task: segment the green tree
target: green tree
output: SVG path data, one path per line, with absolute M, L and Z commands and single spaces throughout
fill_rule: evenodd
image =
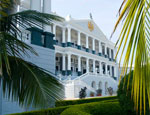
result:
M 117 55 L 119 51 L 120 53 L 121 51 L 120 63 L 123 56 L 123 54 L 125 54 L 123 66 L 125 68 L 122 72 L 122 74 L 126 74 L 128 66 L 129 67 L 130 65 L 130 72 L 134 64 L 134 68 L 133 79 L 131 83 L 132 84 L 131 93 L 131 98 L 133 99 L 134 105 L 137 111 L 140 111 L 140 114 L 142 114 L 142 110 L 144 110 L 144 115 L 146 111 L 146 99 L 148 99 L 148 105 L 150 108 L 150 65 L 149 61 L 150 45 L 150 9 L 149 11 L 150 1 L 148 0 L 123 0 L 123 2 L 120 8 L 119 13 L 119 17 L 114 30 L 115 31 L 118 25 L 122 22 L 123 22 L 122 30 L 120 34 L 119 38 L 116 44 L 119 45 Z M 126 81 L 128 83 L 127 88 L 128 88 L 130 84 L 129 80 Z
M 30 52 L 31 53 L 34 54 L 38 56 L 38 55 L 31 46 L 28 45 L 22 41 L 22 33 L 17 26 L 18 23 L 20 27 L 26 29 L 31 27 L 35 27 L 42 28 L 43 24 L 48 25 L 52 22 L 50 21 L 55 20 L 59 21 L 63 19 L 59 17 L 54 15 L 39 12 L 30 10 L 20 12 L 16 12 L 16 7 L 18 4 L 18 0 L 1 0 L 0 3 L 0 77 L 0 81 L 3 91 L 4 96 L 7 96 L 10 100 L 10 97 L 14 101 L 18 101 L 20 105 L 24 106 L 29 106 L 31 105 L 37 107 L 46 107 L 50 104 L 52 100 L 62 99 L 63 97 L 63 85 L 49 72 L 29 62 L 23 60 L 24 55 L 28 56 Z M 17 39 L 21 37 L 21 40 Z

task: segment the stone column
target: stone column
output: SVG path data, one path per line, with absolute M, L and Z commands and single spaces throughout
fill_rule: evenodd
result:
M 90 59 L 86 58 L 86 73 L 90 72 L 89 71 L 89 60 Z
M 107 68 L 107 64 L 105 62 L 105 75 L 108 75 Z
M 107 55 L 107 45 L 105 43 L 105 55 Z
M 36 3 L 35 0 L 31 0 L 30 4 L 31 2 L 30 6 L 31 10 L 35 10 L 41 12 L 41 0 L 36 0 Z
M 77 40 L 78 49 L 81 49 L 81 34 L 82 33 L 78 32 L 78 42 Z
M 68 73 L 67 71 L 68 75 L 71 75 L 71 54 L 68 54 L 68 69 L 67 67 Z
M 86 47 L 88 50 L 89 47 L 88 36 L 86 34 Z
M 56 40 L 56 26 L 57 25 L 53 24 L 53 32 L 54 36 L 53 39 Z
M 62 28 L 62 38 L 63 48 L 65 45 L 65 41 L 66 43 L 65 38 L 65 34 L 66 28 Z
M 71 42 L 71 29 L 72 28 L 68 27 L 68 37 L 67 42 Z
M 65 54 L 63 54 L 62 59 L 62 74 L 65 75 L 66 69 L 66 58 Z
M 99 42 L 99 55 L 103 54 L 102 53 L 102 48 L 100 40 Z
M 95 60 L 93 60 L 93 73 L 95 73 Z
M 50 3 L 51 5 L 51 0 L 43 0 L 43 6 L 44 6 L 42 10 L 45 10 L 42 12 L 50 14 L 51 12 L 51 8 Z M 44 25 L 44 27 L 45 31 L 50 32 L 51 32 L 51 26 L 49 25 Z M 35 4 L 35 3 L 34 2 L 34 4 Z
M 82 57 L 78 56 L 78 76 L 82 75 L 81 74 L 81 58 Z
M 81 44 L 81 34 L 82 33 L 78 32 L 78 42 L 77 42 L 80 47 Z
M 112 66 L 110 65 L 109 64 L 110 68 L 110 76 L 112 76 Z
M 92 44 L 93 48 L 92 50 L 95 51 L 95 40 L 94 38 L 92 43 L 94 44 Z
M 101 66 L 101 62 L 99 60 L 99 74 L 101 74 L 101 68 L 102 70 Z

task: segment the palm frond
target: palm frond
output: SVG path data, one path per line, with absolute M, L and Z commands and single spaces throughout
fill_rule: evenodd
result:
M 150 20 L 149 22 L 150 14 L 149 10 L 150 2 L 150 1 L 146 0 L 124 0 L 119 11 L 120 12 L 121 12 L 118 20 L 115 26 L 114 31 L 114 33 L 116 29 L 120 22 L 122 21 L 124 22 L 120 36 L 116 45 L 120 44 L 119 45 L 119 48 L 117 54 L 118 56 L 118 52 L 121 52 L 121 56 L 120 60 L 122 59 L 123 55 L 124 54 L 125 54 L 123 66 L 126 69 L 121 72 L 125 74 L 127 73 L 127 68 L 130 67 L 130 72 L 132 69 L 132 67 L 134 67 L 134 71 L 132 85 L 132 96 L 137 112 L 140 111 L 140 114 L 146 114 L 146 99 L 147 97 L 150 105 L 150 80 L 149 76 L 150 76 L 149 68 L 150 69 L 149 59 L 150 49 L 150 43 L 149 45 L 150 37 L 150 32 L 149 34 L 150 29 L 149 24 L 150 26 Z M 129 85 L 129 81 L 125 81 L 128 82 L 128 87 Z M 144 110 L 144 113 L 142 113 L 142 110 Z
M 48 107 L 52 101 L 62 99 L 63 97 L 63 85 L 55 78 L 49 73 L 41 68 L 40 68 L 33 64 L 25 61 L 19 58 L 8 56 L 11 70 L 11 79 L 9 76 L 6 69 L 7 69 L 4 62 L 3 65 L 3 76 L 1 76 L 2 85 L 4 94 L 4 96 L 10 99 L 12 99 L 12 101 L 18 101 L 20 105 L 29 107 L 30 106 L 32 105 L 34 107 Z
M 50 14 L 42 13 L 35 11 L 29 10 L 16 13 L 14 13 L 15 9 L 13 9 L 14 7 L 14 2 L 19 1 L 17 0 L 1 0 L 0 5 L 0 74 L 2 82 L 3 90 L 4 95 L 16 101 L 19 101 L 20 105 L 29 106 L 29 105 L 36 106 L 40 106 L 40 107 L 44 105 L 46 106 L 50 103 L 52 99 L 54 100 L 63 98 L 63 86 L 62 84 L 58 82 L 59 81 L 52 76 L 55 76 L 37 66 L 26 61 L 22 60 L 24 55 L 29 56 L 28 53 L 32 53 L 36 55 L 38 55 L 34 50 L 34 49 L 22 41 L 22 31 L 20 31 L 20 28 L 27 29 L 31 27 L 43 28 L 43 25 L 50 25 L 52 20 L 62 21 L 61 17 L 54 15 Z

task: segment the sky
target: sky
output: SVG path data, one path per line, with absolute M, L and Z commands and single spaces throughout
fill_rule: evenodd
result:
M 70 14 L 72 18 L 77 19 L 90 19 L 90 15 L 88 14 L 92 13 L 93 20 L 95 21 L 95 22 L 107 37 L 109 40 L 112 33 L 116 22 L 118 18 L 118 11 L 123 0 L 52 0 L 52 11 L 57 13 L 59 15 L 63 17 L 65 17 L 69 14 Z M 113 40 L 114 44 L 118 38 L 120 31 L 120 25 L 119 27 L 111 39 L 112 42 Z

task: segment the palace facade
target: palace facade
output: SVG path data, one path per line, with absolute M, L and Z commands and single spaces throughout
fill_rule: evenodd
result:
M 35 56 L 31 53 L 29 57 L 24 56 L 24 60 L 31 62 L 51 72 L 51 74 L 61 81 L 65 87 L 65 98 L 67 99 L 78 98 L 81 88 L 87 87 L 87 91 L 86 89 L 87 97 L 91 97 L 91 93 L 93 93 L 93 96 L 97 96 L 97 90 L 101 88 L 101 96 L 109 96 L 108 88 L 111 87 L 115 93 L 117 91 L 118 83 L 118 64 L 116 59 L 115 61 L 115 57 L 117 49 L 114 43 L 107 39 L 107 38 L 94 21 L 93 19 L 83 19 L 79 20 L 71 18 L 71 16 L 67 16 L 64 20 L 60 21 L 52 21 L 51 26 L 43 26 L 43 30 L 35 27 L 33 28 L 28 28 L 28 30 L 20 29 L 23 33 L 23 38 L 24 42 L 33 47 L 39 56 Z M 42 12 L 55 14 L 51 12 L 51 0 L 23 0 L 18 8 L 18 11 L 27 10 L 27 9 L 36 10 Z M 0 101 L 3 103 L 0 106 L 1 109 L 0 114 L 7 114 L 25 111 L 30 110 L 26 108 L 21 108 L 15 103 L 9 102 L 6 98 L 5 100 L 0 92 Z M 6 107 L 4 105 L 10 106 L 13 108 L 5 110 Z

